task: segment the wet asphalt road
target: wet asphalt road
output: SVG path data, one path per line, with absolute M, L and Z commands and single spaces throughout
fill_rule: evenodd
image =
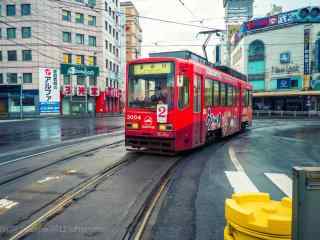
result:
M 112 132 L 123 127 L 123 117 L 110 116 L 103 118 L 63 118 L 33 119 L 21 121 L 9 122 L 0 122 L 0 162 L 12 159 L 18 157 L 16 153 L 28 150 L 30 155 L 35 152 L 31 149 L 45 148 L 47 146 L 58 145 L 67 140 L 77 139 L 90 136 Z M 7 155 L 11 155 L 8 159 Z
M 266 177 L 265 173 L 279 174 L 291 177 L 291 167 L 299 165 L 319 165 L 320 159 L 320 148 L 318 144 L 320 137 L 320 123 L 315 121 L 267 120 L 260 120 L 255 122 L 253 129 L 191 152 L 178 156 L 183 158 L 174 175 L 151 227 L 148 239 L 209 239 L 218 240 L 223 239 L 223 229 L 225 225 L 224 214 L 224 202 L 236 189 L 228 178 L 225 172 L 238 172 L 237 168 L 234 163 L 229 151 L 233 151 L 244 172 L 259 191 L 271 193 L 272 198 L 278 200 L 287 195 Z M 0 187 L 0 198 L 7 197 L 11 200 L 19 202 L 17 206 L 4 213 L 0 213 L 0 230 L 28 220 L 27 216 L 36 212 L 39 207 L 44 205 L 67 189 L 111 163 L 126 158 L 135 160 L 126 167 L 117 172 L 89 193 L 79 199 L 62 213 L 46 224 L 42 230 L 27 237 L 29 239 L 121 239 L 132 219 L 146 197 L 152 186 L 163 173 L 177 158 L 125 152 L 124 146 L 120 144 L 113 148 L 100 150 L 93 154 L 73 159 L 51 167 Z M 19 163 L 0 169 L 1 176 L 7 176 L 18 171 L 23 171 L 44 160 L 39 157 L 29 162 Z M 59 177 L 42 184 L 38 181 L 54 175 Z M 72 175 L 64 174 L 71 169 L 76 169 L 78 174 Z M 113 138 L 109 137 L 108 141 L 112 142 Z M 51 153 L 54 159 L 56 153 Z

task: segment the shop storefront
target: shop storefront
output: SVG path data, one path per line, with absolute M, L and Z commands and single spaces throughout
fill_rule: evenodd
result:
M 117 113 L 121 112 L 121 105 L 120 101 L 122 92 L 121 93 L 121 89 L 108 87 L 105 92 L 101 92 L 101 93 L 97 100 L 97 104 L 96 109 L 97 113 Z
M 96 107 L 96 99 L 100 94 L 99 88 L 97 86 L 97 78 L 99 75 L 99 68 L 95 66 L 78 65 L 68 64 L 61 64 L 61 72 L 63 80 L 63 84 L 61 96 L 61 115 L 89 115 L 94 116 Z
M 21 85 L 2 85 L 0 88 L 0 117 L 7 118 L 14 118 L 30 116 L 39 116 L 39 90 L 21 90 Z

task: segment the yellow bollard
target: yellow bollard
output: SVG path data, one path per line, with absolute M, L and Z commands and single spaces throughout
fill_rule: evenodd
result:
M 270 195 L 266 193 L 242 193 L 240 194 L 234 194 L 231 199 L 227 199 L 225 205 L 225 214 L 227 222 L 227 225 L 224 231 L 224 240 L 230 240 L 291 240 L 292 206 L 292 200 L 288 198 L 283 198 L 282 201 L 274 201 L 270 199 Z

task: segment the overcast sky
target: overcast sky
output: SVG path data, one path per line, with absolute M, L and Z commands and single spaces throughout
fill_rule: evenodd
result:
M 181 0 L 185 3 L 185 7 L 177 0 L 132 0 L 136 6 L 141 16 L 152 17 L 186 23 L 205 27 L 225 29 L 224 22 L 224 15 L 223 0 Z M 140 20 L 143 31 L 143 55 L 147 56 L 149 52 L 159 51 L 178 50 L 188 49 L 198 53 L 202 54 L 201 46 L 204 41 L 204 37 L 198 36 L 197 38 L 197 33 L 206 29 L 202 28 L 163 23 L 157 21 L 153 21 L 141 18 Z M 254 7 L 254 16 L 264 16 L 271 8 L 272 4 L 282 5 L 285 11 L 303 7 L 307 5 L 320 5 L 320 0 L 255 0 Z M 219 40 L 214 39 L 209 43 L 213 45 Z M 163 47 L 156 47 L 160 45 L 166 45 Z M 198 46 L 189 46 L 191 45 L 200 45 Z M 203 19 L 203 22 L 199 22 Z

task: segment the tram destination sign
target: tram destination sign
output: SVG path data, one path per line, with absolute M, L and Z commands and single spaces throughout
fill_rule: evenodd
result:
M 159 74 L 168 74 L 172 72 L 172 63 L 148 63 L 146 64 L 135 64 L 134 67 L 134 75 L 142 75 Z

